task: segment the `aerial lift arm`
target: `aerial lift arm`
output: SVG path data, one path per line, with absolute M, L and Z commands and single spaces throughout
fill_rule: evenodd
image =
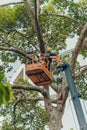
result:
M 87 130 L 87 126 L 86 122 L 82 108 L 81 104 L 79 99 L 80 95 L 77 91 L 75 86 L 74 79 L 73 79 L 69 64 L 63 64 L 57 67 L 58 72 L 59 71 L 64 71 L 65 73 L 68 84 L 68 85 L 71 95 L 74 107 L 77 117 L 80 128 L 80 130 Z

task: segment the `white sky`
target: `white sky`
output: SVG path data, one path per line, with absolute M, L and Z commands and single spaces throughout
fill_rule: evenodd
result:
M 74 130 L 79 130 L 78 123 L 77 122 L 76 116 L 75 113 L 74 113 L 74 116 L 76 121 L 76 125 L 75 125 L 75 123 L 73 118 L 73 114 L 70 109 L 71 109 L 70 102 L 69 102 L 69 98 L 67 102 L 66 109 L 65 109 L 65 113 L 63 117 L 63 128 L 61 130 L 70 130 L 70 128 L 74 128 Z M 67 44 L 68 46 L 67 46 L 67 50 L 70 49 L 74 48 L 76 42 L 77 41 L 77 38 L 76 39 L 68 39 Z M 12 3 L 12 2 L 18 2 L 22 0 L 0 0 L 0 5 L 5 4 L 10 2 Z M 87 59 L 85 61 L 83 61 L 83 58 L 81 56 L 78 57 L 79 60 L 79 59 L 81 64 L 84 64 L 85 63 L 87 65 Z M 74 110 L 72 105 L 72 108 L 74 112 Z M 75 1 L 78 1 L 78 0 L 75 0 Z M 87 112 L 86 115 L 87 115 Z M 77 127 L 76 126 L 77 125 Z M 69 43 L 69 44 L 68 43 Z
M 67 39 L 66 44 L 67 42 L 67 46 L 66 50 L 68 50 L 74 48 L 78 39 L 78 37 L 74 37 L 76 38 L 71 38 L 73 39 L 69 38 Z M 87 65 L 87 58 L 85 59 L 83 59 L 83 58 L 80 54 L 77 59 L 77 61 L 79 61 L 81 66 L 86 65 Z
M 22 0 L 0 0 L 0 5 L 3 4 L 5 4 L 11 2 L 12 3 L 13 2 L 24 1 Z M 76 2 L 80 0 L 74 0 Z
M 17 2 L 22 1 L 24 0 L 0 0 L 0 5 L 5 4 L 11 2 L 12 3 L 13 2 Z M 75 0 L 73 1 L 78 2 L 80 0 Z
M 16 2 L 23 1 L 21 0 L 0 0 L 0 5 L 2 5 L 8 3 Z

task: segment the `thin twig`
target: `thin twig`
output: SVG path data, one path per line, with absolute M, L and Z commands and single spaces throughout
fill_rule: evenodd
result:
M 82 27 L 82 24 L 78 21 L 66 15 L 63 15 L 51 13 L 45 13 L 47 14 L 44 13 L 39 15 L 42 16 L 49 16 L 56 17 L 54 16 L 61 17 L 62 17 L 70 20 L 77 23 Z

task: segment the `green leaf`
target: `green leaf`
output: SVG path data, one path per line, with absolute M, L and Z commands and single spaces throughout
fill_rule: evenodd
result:
M 3 92 L 1 88 L 0 90 L 0 107 L 2 105 L 3 101 Z
M 1 94 L 0 92 L 1 96 L 1 100 L 0 104 L 5 103 L 3 104 L 7 104 L 12 101 L 13 95 L 12 91 L 11 86 L 9 83 L 3 84 L 5 83 L 0 82 L 0 90 Z
M 5 86 L 5 84 L 1 83 L 0 84 L 0 89 L 3 93 L 2 98 L 3 96 L 3 103 L 7 104 L 8 100 L 9 100 L 8 95 L 9 95 L 7 90 Z
M 12 102 L 13 96 L 12 87 L 10 83 L 8 81 L 6 84 L 6 88 L 9 94 L 9 98 L 8 102 Z
M 0 74 L 0 83 L 4 78 L 4 74 Z

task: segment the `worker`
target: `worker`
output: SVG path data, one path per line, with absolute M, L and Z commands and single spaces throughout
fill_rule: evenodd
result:
M 50 47 L 48 47 L 46 51 L 45 56 L 56 56 L 56 54 L 52 52 L 52 48 Z M 50 70 L 50 66 L 52 62 L 52 58 L 48 58 L 49 62 L 48 60 L 49 64 L 48 62 L 48 70 Z

